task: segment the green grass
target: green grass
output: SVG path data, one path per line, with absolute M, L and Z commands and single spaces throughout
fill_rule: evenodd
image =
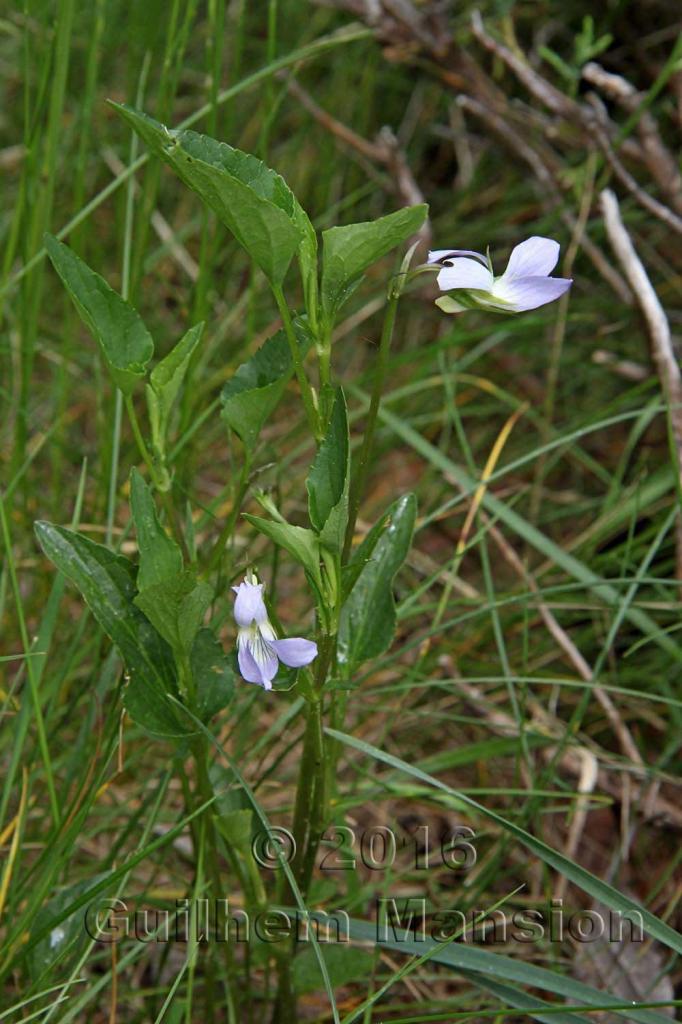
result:
M 123 404 L 42 248 L 45 230 L 63 239 L 140 311 L 162 356 L 200 319 L 208 324 L 173 423 L 174 498 L 182 524 L 191 518 L 198 552 L 210 553 L 240 492 L 241 448 L 218 414 L 220 387 L 278 324 L 278 310 L 263 278 L 212 214 L 138 143 L 105 101 L 131 102 L 171 125 L 190 125 L 257 155 L 283 175 L 319 229 L 383 216 L 400 206 L 391 171 L 336 139 L 286 88 L 290 73 L 323 109 L 369 142 L 386 123 L 394 130 L 431 212 L 434 247 L 490 248 L 500 265 L 513 244 L 535 233 L 572 243 L 564 221 L 529 171 L 483 123 L 453 113 L 454 93 L 433 59 L 416 59 L 412 42 L 385 47 L 349 15 L 302 0 L 131 5 L 34 0 L 6 12 L 0 25 L 0 70 L 7 99 L 0 122 L 3 193 L 0 272 L 1 528 L 0 621 L 0 1021 L 174 1021 L 268 1021 L 287 946 L 208 947 L 192 935 L 188 943 L 94 943 L 83 929 L 83 911 L 97 896 L 176 912 L 176 898 L 204 896 L 217 888 L 204 806 L 253 808 L 256 822 L 291 827 L 303 730 L 303 700 L 297 690 L 266 695 L 238 681 L 234 702 L 203 730 L 214 769 L 198 806 L 190 751 L 149 737 L 123 713 L 121 661 L 74 589 L 45 559 L 33 536 L 33 521 L 49 519 L 136 558 L 126 484 L 132 466 L 143 467 Z M 355 941 L 368 940 L 376 896 L 424 897 L 430 909 L 545 908 L 563 877 L 568 910 L 640 904 L 654 945 L 638 947 L 652 990 L 601 977 L 593 948 L 574 942 L 393 944 L 346 973 L 330 961 L 300 998 L 300 1019 L 321 1021 L 594 1020 L 597 1007 L 643 1023 L 664 1020 L 656 977 L 679 985 L 679 794 L 682 654 L 675 558 L 678 497 L 664 404 L 640 314 L 615 295 L 578 242 L 570 300 L 516 317 L 442 316 L 421 286 L 401 298 L 368 486 L 357 524 L 362 535 L 397 496 L 414 490 L 419 504 L 414 546 L 395 582 L 399 626 L 393 647 L 337 690 L 329 738 L 338 757 L 330 825 L 361 831 L 386 824 L 406 835 L 428 822 L 432 834 L 461 823 L 474 829 L 477 860 L 473 871 L 418 870 L 403 849 L 391 870 L 317 871 L 308 897 L 292 884 L 299 908 L 348 910 Z M 668 83 L 675 51 L 673 11 L 660 7 L 668 32 L 638 31 L 641 8 L 627 1 L 594 15 L 596 34 L 613 34 L 603 65 L 632 79 L 672 145 L 676 101 Z M 381 331 L 390 257 L 375 265 L 345 308 L 333 345 L 333 370 L 346 389 L 354 456 L 358 454 Z M 297 388 L 293 384 L 263 433 L 244 510 L 261 515 L 253 490 L 266 489 L 292 522 L 306 523 L 305 471 L 314 454 Z M 288 632 L 304 630 L 309 607 L 302 572 L 240 518 L 233 550 L 235 576 L 256 561 Z M 484 5 L 491 32 L 536 56 L 539 25 L 565 61 L 582 23 L 583 5 Z M 547 110 L 532 100 L 534 118 L 515 129 L 551 153 L 564 188 L 560 209 L 577 218 L 591 176 L 597 189 L 610 182 L 608 170 L 570 133 L 553 134 Z M 674 234 L 621 192 L 623 215 L 676 331 L 679 326 L 680 252 Z M 282 872 L 245 868 L 248 859 L 220 838 L 218 872 L 226 896 L 261 885 L 269 906 L 290 905 Z M 466 7 L 450 13 L 449 30 L 515 106 L 529 99 L 519 83 L 472 39 Z M 494 465 L 463 549 L 457 544 L 486 462 L 511 413 L 520 413 Z M 229 577 L 220 580 L 211 615 L 226 650 L 235 645 Z M 600 775 L 585 797 L 569 758 L 596 759 Z M 595 197 L 586 232 L 614 264 Z M 644 368 L 635 381 L 593 355 L 601 349 Z M 589 668 L 586 678 L 548 623 L 548 611 Z M 595 694 L 595 685 L 611 697 L 620 732 Z M 622 729 L 632 735 L 640 764 L 623 749 Z M 636 129 L 632 119 L 614 110 L 625 137 Z M 556 69 L 541 61 L 537 68 L 559 88 Z M 640 165 L 631 164 L 643 188 L 656 191 Z M 289 274 L 290 305 L 303 303 Z M 572 850 L 571 828 L 586 813 Z

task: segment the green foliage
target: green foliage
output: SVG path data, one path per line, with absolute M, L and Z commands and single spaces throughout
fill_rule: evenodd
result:
M 336 989 L 351 982 L 368 978 L 372 973 L 374 966 L 374 955 L 367 950 L 343 944 L 325 945 L 321 948 L 332 986 Z M 318 990 L 321 983 L 320 965 L 313 949 L 304 949 L 294 960 L 292 966 L 292 979 L 294 988 L 299 995 Z
M 147 402 L 154 450 L 161 456 L 165 454 L 169 417 L 187 372 L 191 359 L 203 333 L 204 323 L 199 323 L 188 330 L 174 348 L 155 366 L 150 375 L 149 383 L 146 387 Z
M 116 385 L 125 395 L 130 395 L 138 381 L 144 377 L 146 366 L 154 351 L 153 341 L 139 314 L 112 289 L 101 276 L 94 272 L 67 246 L 50 235 L 46 235 L 44 241 L 49 256 L 82 319 L 98 342 L 107 366 Z
M 674 905 L 676 759 L 682 722 L 679 588 L 675 570 L 676 454 L 667 444 L 664 403 L 656 376 L 636 372 L 649 358 L 647 331 L 621 291 L 597 201 L 614 168 L 587 147 L 570 114 L 555 113 L 552 176 L 561 187 L 560 209 L 549 180 L 536 181 L 519 155 L 536 146 L 546 109 L 524 76 L 491 56 L 471 32 L 466 8 L 442 27 L 466 53 L 471 76 L 455 84 L 432 59 L 427 4 L 415 3 L 419 41 L 406 24 L 398 63 L 366 27 L 317 4 L 179 4 L 174 18 L 155 0 L 151 18 L 99 1 L 83 12 L 69 0 L 8 19 L 0 74 L 12 97 L 4 116 L 1 395 L 7 410 L 0 512 L 1 712 L 7 724 L 0 756 L 0 883 L 5 950 L 0 960 L 0 1018 L 97 1021 L 110 994 L 120 1016 L 190 1021 L 271 1016 L 277 985 L 271 946 L 253 940 L 247 954 L 223 963 L 226 943 L 182 948 L 128 941 L 114 950 L 84 943 L 83 910 L 115 882 L 142 908 L 225 892 L 249 910 L 284 901 L 300 909 L 374 907 L 376 895 L 428 897 L 430 909 L 492 907 L 546 913 L 557 877 L 568 883 L 564 908 L 615 905 L 634 892 L 658 941 L 636 944 L 637 972 L 621 943 L 610 943 L 611 978 L 599 977 L 600 946 L 535 942 L 494 952 L 476 942 L 378 941 L 376 921 L 350 919 L 352 945 L 321 945 L 316 968 L 310 943 L 289 964 L 301 1014 L 333 1020 L 515 1017 L 555 1024 L 586 1024 L 599 1004 L 622 1003 L 616 1020 L 663 1023 L 665 1009 L 631 1004 L 672 998 L 671 931 L 650 912 Z M 408 167 L 432 204 L 433 246 L 491 247 L 497 265 L 524 236 L 551 235 L 569 252 L 569 221 L 590 226 L 573 237 L 571 302 L 511 318 L 480 313 L 445 318 L 427 296 L 435 275 L 423 275 L 400 301 L 357 533 L 366 539 L 342 568 L 338 554 L 347 477 L 341 477 L 345 439 L 334 384 L 343 381 L 354 446 L 358 444 L 375 376 L 387 273 L 405 246 L 383 256 L 357 297 L 363 239 L 331 225 L 372 220 L 399 203 L 392 171 L 345 147 L 286 81 L 292 73 L 325 112 L 368 141 L 386 124 L 397 127 Z M 645 114 L 666 144 L 675 136 L 674 76 L 682 52 L 670 4 L 650 30 L 634 4 L 600 8 L 557 5 L 549 34 L 538 33 L 534 8 L 498 0 L 483 11 L 488 31 L 568 97 L 578 97 L 584 64 L 614 42 L 603 63 L 640 97 L 632 112 L 609 101 L 610 135 L 626 155 L 644 140 Z M 315 704 L 318 673 L 280 670 L 270 695 L 237 679 L 230 590 L 257 553 L 275 613 L 289 622 L 308 614 L 311 598 L 300 564 L 316 592 L 321 657 L 344 600 L 340 653 L 327 674 L 323 717 L 345 731 L 323 736 L 328 785 L 316 786 L 317 749 L 301 751 L 302 719 Z M 256 864 L 250 842 L 268 823 L 260 801 L 291 828 L 298 784 L 313 783 L 313 822 L 385 822 L 399 834 L 396 859 L 382 871 L 322 871 L 307 890 Z M 252 355 L 278 314 L 261 270 L 245 267 L 227 223 L 233 225 L 275 281 L 285 273 L 292 287 L 275 294 L 279 312 L 305 306 L 310 329 L 299 339 L 320 417 L 309 436 L 284 337 Z M 193 124 L 282 168 L 325 237 L 325 294 L 318 311 L 318 243 L 310 221 L 282 181 L 257 159 L 190 132 L 168 133 L 139 145 L 126 123 L 106 118 L 105 97 L 135 96 L 170 124 Z M 427 873 L 401 845 L 403 814 L 418 823 L 452 819 L 476 828 L 477 870 L 455 877 L 441 866 L 434 833 Z M 632 193 L 623 209 L 628 231 L 666 306 L 674 292 L 674 238 Z M 395 582 L 372 580 L 387 524 L 378 514 L 398 495 L 414 488 L 420 506 L 416 548 Z M 591 826 L 619 796 L 613 760 L 631 778 L 628 833 L 608 888 L 580 867 L 609 863 L 609 835 Z M 514 130 L 501 135 L 471 109 L 453 126 L 448 115 L 457 93 L 500 100 L 496 112 Z M 44 526 L 58 562 L 89 598 L 90 612 L 65 576 L 36 556 L 28 524 L 34 517 L 74 527 Z M 277 504 L 259 498 L 271 534 L 257 537 L 240 516 L 247 484 L 268 488 Z M 589 814 L 582 841 L 571 858 L 528 841 L 561 836 L 581 808 Z M 127 474 L 143 458 L 152 493 L 140 493 L 140 529 L 127 520 Z M 575 744 L 588 747 L 603 769 L 590 796 L 576 792 Z M 641 191 L 672 202 L 648 164 L 627 158 Z M 105 282 L 119 282 L 163 353 L 200 319 L 154 370 L 151 339 L 135 313 Z M 46 240 L 77 308 L 40 250 L 44 230 L 59 230 L 71 248 Z M 136 433 L 109 388 L 111 378 L 136 398 Z M 466 682 L 505 732 L 491 739 L 491 715 L 467 713 Z M 474 495 L 482 501 L 463 552 L 455 546 Z M 357 829 L 354 844 L 321 850 L 329 863 L 363 849 Z M 209 630 L 199 578 L 217 584 Z M 608 352 L 586 359 L 584 337 L 603 338 Z M 133 390 L 146 375 L 148 417 Z M 545 709 L 552 728 L 537 733 L 535 711 Z M 606 715 L 597 683 L 614 703 L 616 718 Z M 175 189 L 163 161 L 191 186 Z M 480 805 L 465 802 L 471 785 L 481 786 Z M 499 553 L 513 548 L 524 572 Z M 289 271 L 298 258 L 303 288 Z
M 416 206 L 404 208 L 377 220 L 328 229 L 323 232 L 323 264 L 321 288 L 322 309 L 328 322 L 332 323 L 338 311 L 360 279 L 366 269 L 418 231 L 425 219 L 429 208 L 424 203 Z
M 131 509 L 137 533 L 140 561 L 137 580 L 138 592 L 134 601 L 166 641 L 179 654 L 188 654 L 213 597 L 213 588 L 205 581 L 197 580 L 195 570 L 184 569 L 181 550 L 160 525 L 150 490 L 137 470 L 133 469 L 131 476 Z
M 273 284 L 280 284 L 294 256 L 305 238 L 306 260 L 312 260 L 309 222 L 283 179 L 255 157 L 206 136 L 187 130 L 175 131 L 167 128 L 147 115 L 123 104 L 111 104 L 155 154 L 170 166 L 187 186 L 196 192 L 230 230 Z
M 46 522 L 38 522 L 35 527 L 38 539 L 45 553 L 63 574 L 76 585 L 96 619 L 121 653 L 130 676 L 124 692 L 124 703 L 132 718 L 150 733 L 162 736 L 180 736 L 188 732 L 166 694 L 177 692 L 171 649 L 135 604 L 135 569 L 128 560 L 74 532 Z
M 348 517 L 348 504 L 350 465 L 350 446 L 346 404 L 343 390 L 339 386 L 337 390 L 327 433 L 320 445 L 307 479 L 308 501 L 310 521 L 319 535 L 322 545 L 334 551 L 340 551 L 343 543 Z
M 262 427 L 280 400 L 293 373 L 291 350 L 284 330 L 280 330 L 266 341 L 247 362 L 243 363 L 224 386 L 221 394 L 222 416 L 251 452 L 255 447 Z M 302 357 L 310 346 L 310 334 L 305 320 L 298 318 L 294 324 Z
M 395 631 L 396 613 L 392 590 L 393 579 L 406 557 L 410 547 L 416 514 L 416 501 L 414 495 L 406 495 L 392 504 L 354 553 L 346 579 L 350 592 L 342 608 L 338 640 L 339 661 L 343 664 L 345 673 L 349 675 L 358 664 L 384 652 L 391 643 Z
M 311 530 L 282 522 L 274 522 L 249 514 L 245 514 L 244 518 L 276 544 L 288 551 L 291 555 L 305 570 L 310 579 L 320 592 L 322 588 L 322 582 L 320 572 L 320 551 L 318 538 L 315 533 Z
M 201 720 L 207 722 L 216 714 L 227 706 L 233 698 L 235 685 L 235 673 L 231 660 L 226 654 L 211 629 L 201 628 L 195 636 L 190 655 L 190 665 L 196 690 L 197 715 Z
M 583 66 L 592 60 L 609 47 L 612 41 L 612 35 L 608 32 L 599 37 L 595 35 L 594 18 L 590 15 L 585 15 L 582 22 L 581 31 L 575 35 L 573 42 L 573 50 L 572 59 L 570 63 L 565 60 L 555 51 L 544 45 L 538 46 L 538 52 L 555 70 L 569 87 L 572 96 L 577 93 Z

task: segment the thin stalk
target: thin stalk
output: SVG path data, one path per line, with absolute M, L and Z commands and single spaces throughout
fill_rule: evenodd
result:
M 123 397 L 121 391 L 117 388 L 115 397 L 114 420 L 112 438 L 112 449 L 107 506 L 106 542 L 109 547 L 112 541 L 116 494 L 118 483 L 118 468 L 120 449 Z M 127 302 L 130 292 L 131 260 L 134 216 L 134 192 L 135 180 L 131 175 L 127 184 L 123 242 L 121 296 Z M 141 69 L 136 96 L 136 106 L 141 107 L 151 54 L 147 52 Z M 129 156 L 129 166 L 134 165 L 137 158 L 138 146 L 138 138 L 135 133 L 131 133 Z
M 318 846 L 326 824 L 327 806 L 327 770 L 325 737 L 322 715 L 322 692 L 334 654 L 336 636 L 325 635 L 320 639 L 319 650 L 313 687 L 315 695 L 306 705 L 306 722 L 294 810 L 293 833 L 296 851 L 292 863 L 292 870 L 301 895 L 305 899 L 311 882 Z M 294 947 L 278 956 L 278 988 L 272 1024 L 292 1024 L 297 1020 L 295 995 L 292 986 L 290 967 L 294 952 Z M 295 935 L 292 939 L 295 948 Z
M 191 748 L 196 770 L 196 807 L 209 803 L 202 817 L 202 826 L 199 831 L 200 837 L 206 841 L 207 866 L 212 886 L 214 899 L 219 900 L 222 895 L 222 887 L 218 856 L 216 833 L 212 815 L 213 788 L 211 784 L 208 769 L 209 744 L 203 734 L 192 742 Z M 181 692 L 193 713 L 198 714 L 195 682 L 188 656 L 176 657 Z M 234 963 L 230 942 L 221 943 L 224 949 L 226 971 L 229 979 L 234 977 Z M 228 985 L 226 994 L 227 1002 L 228 1020 L 231 1024 L 236 1021 L 235 1007 L 231 989 Z M 201 854 L 199 848 L 196 852 L 198 860 Z M 213 1019 L 209 1013 L 208 1020 Z
M 55 827 L 59 826 L 60 820 L 59 805 L 56 793 L 44 722 L 38 689 L 34 660 L 31 656 L 31 645 L 23 611 L 22 598 L 12 553 L 11 540 L 4 502 L 0 494 L 0 523 L 6 554 L 7 565 L 16 607 L 22 645 L 26 656 L 26 665 L 32 702 L 34 709 L 39 746 L 44 765 L 51 813 Z
M 245 496 L 248 489 L 251 464 L 250 452 L 246 451 L 237 493 L 234 497 L 232 507 L 219 536 L 206 562 L 205 570 L 208 574 L 215 569 L 223 556 L 226 544 L 232 535 Z
M 131 396 L 127 395 L 125 399 L 125 406 L 139 452 L 150 474 L 151 479 L 161 500 L 170 526 L 176 539 L 182 550 L 185 561 L 192 563 L 191 554 L 188 549 L 185 537 L 169 492 L 160 488 L 153 459 L 143 438 Z
M 373 386 L 364 435 L 359 457 L 358 468 L 351 485 L 349 503 L 349 515 L 342 558 L 343 563 L 347 562 L 351 547 L 360 504 L 365 488 L 372 454 L 375 431 L 387 371 L 389 354 L 392 341 L 399 298 L 399 294 L 391 293 L 385 313 Z
M 106 528 L 105 541 L 107 546 L 111 546 L 112 542 L 118 480 L 118 466 L 120 450 L 121 427 L 123 403 L 123 394 L 117 387 L 115 396 L 114 415 L 114 422 L 112 432 L 112 448 L 108 490 Z
M 304 369 L 297 338 L 288 306 L 280 285 L 272 285 L 272 289 L 282 321 L 291 352 L 292 360 L 299 385 L 306 413 L 311 431 L 316 439 L 320 440 L 320 426 L 318 410 L 315 395 Z

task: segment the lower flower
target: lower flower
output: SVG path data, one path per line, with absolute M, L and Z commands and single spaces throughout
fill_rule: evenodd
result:
M 278 639 L 268 617 L 262 594 L 263 586 L 254 574 L 249 574 L 238 587 L 233 588 L 236 594 L 234 613 L 239 630 L 237 639 L 238 661 L 240 672 L 245 681 L 262 686 L 266 690 L 271 690 L 280 662 L 290 668 L 300 668 L 313 661 L 318 652 L 316 642 L 302 638 Z

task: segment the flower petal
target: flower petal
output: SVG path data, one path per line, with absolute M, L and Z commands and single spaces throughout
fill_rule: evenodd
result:
M 274 650 L 281 661 L 288 667 L 297 668 L 307 665 L 317 656 L 318 648 L 315 642 L 302 638 L 289 638 L 271 641 L 270 645 Z
M 462 288 L 490 291 L 493 284 L 493 276 L 488 268 L 472 259 L 464 258 L 457 258 L 448 262 L 438 274 L 437 281 L 439 288 L 443 291 Z
M 242 676 L 248 683 L 256 683 L 265 690 L 272 690 L 272 681 L 278 671 L 278 658 L 273 650 L 268 650 L 270 644 L 253 644 L 251 640 L 244 636 L 240 636 L 237 647 L 237 658 Z
M 462 256 L 469 256 L 474 258 L 481 262 L 485 266 L 487 266 L 487 260 L 484 255 L 475 251 L 454 249 L 430 250 L 428 256 L 427 263 L 431 264 L 443 262 Z
M 232 588 L 236 593 L 234 608 L 234 616 L 238 626 L 247 627 L 254 622 L 260 624 L 267 621 L 267 611 L 262 596 L 263 584 L 252 584 L 245 580 L 238 587 Z
M 548 276 L 555 267 L 558 261 L 560 249 L 559 243 L 551 239 L 540 236 L 533 236 L 515 247 L 510 256 L 506 270 L 502 276 L 506 280 L 528 277 L 539 277 Z
M 496 280 L 492 292 L 493 298 L 498 298 L 510 304 L 510 311 L 517 312 L 533 309 L 555 300 L 565 293 L 571 287 L 572 279 L 555 278 L 536 276 L 532 276 L 516 279 L 509 279 L 504 275 Z

